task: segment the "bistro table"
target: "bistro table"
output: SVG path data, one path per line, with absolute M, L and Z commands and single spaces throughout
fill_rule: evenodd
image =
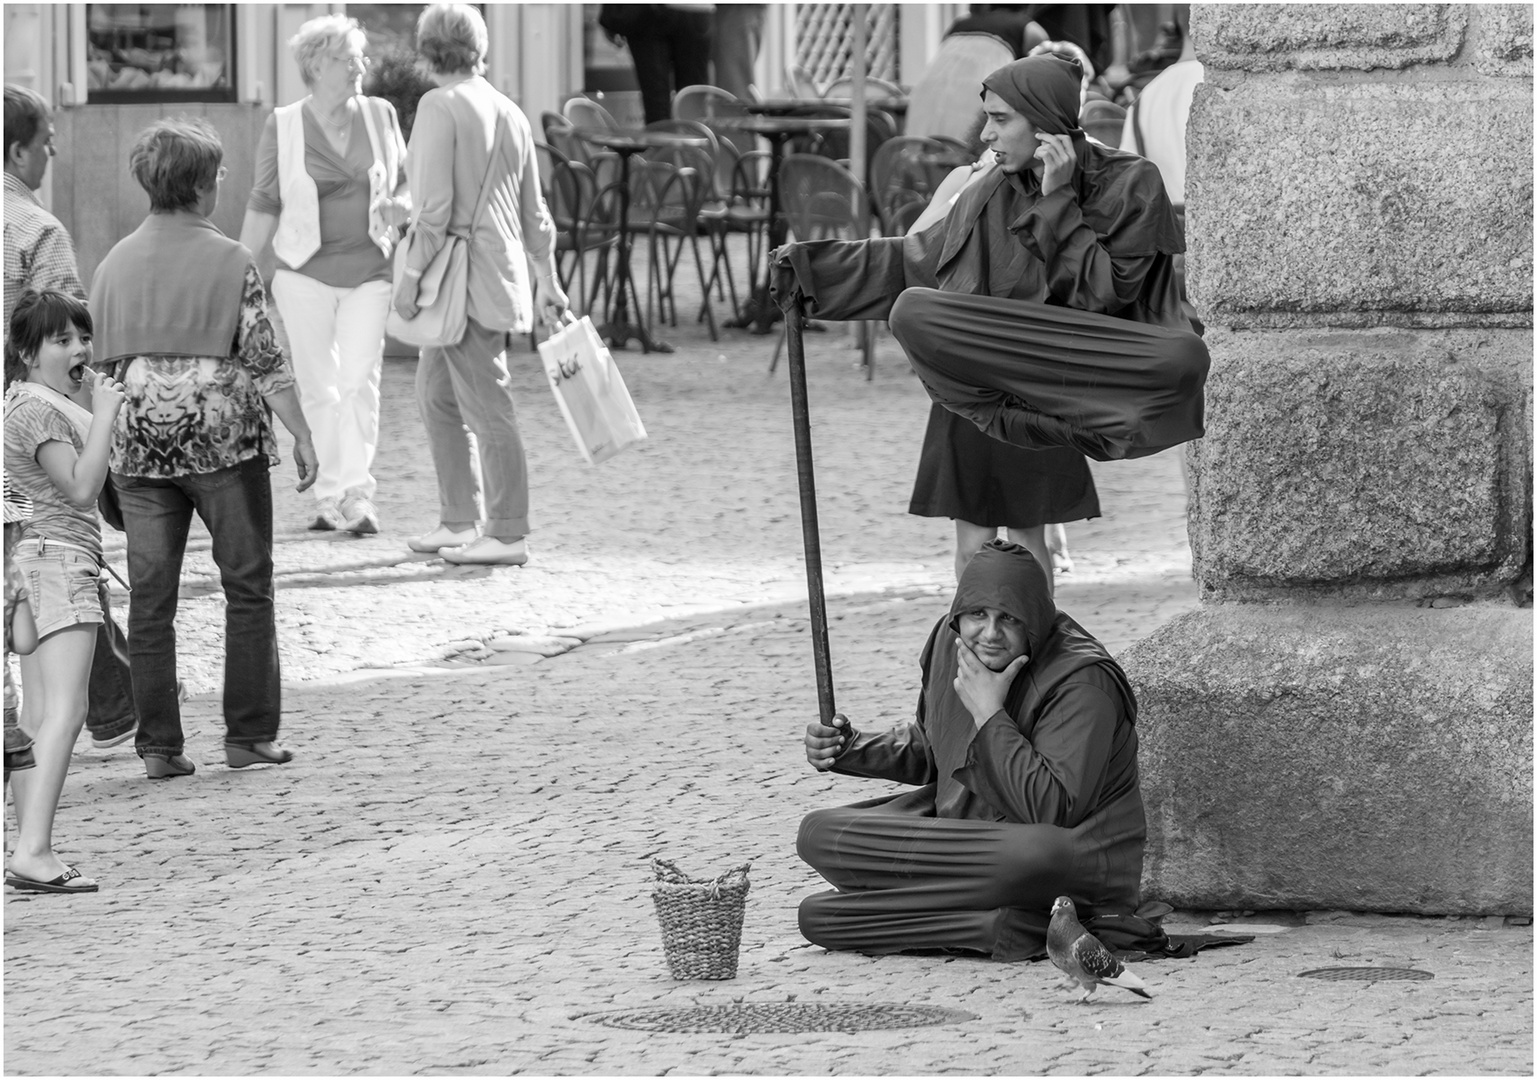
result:
M 791 136 L 847 128 L 851 121 L 846 118 L 814 117 L 793 115 L 793 110 L 813 105 L 826 106 L 826 102 L 794 99 L 751 103 L 745 107 L 755 116 L 720 118 L 719 125 L 767 137 L 771 148 L 769 195 L 769 229 L 768 256 L 785 242 L 789 228 L 781 212 L 779 168 L 784 156 L 785 144 Z M 766 334 L 781 316 L 769 294 L 771 263 L 756 283 L 752 294 L 737 317 L 725 325 L 752 328 L 754 333 Z
M 639 342 L 644 352 L 671 353 L 674 347 L 653 337 L 645 325 L 645 315 L 633 279 L 630 263 L 631 244 L 629 227 L 630 189 L 630 157 L 646 151 L 688 147 L 707 148 L 710 141 L 704 137 L 649 130 L 575 128 L 575 135 L 585 141 L 616 153 L 620 158 L 618 247 L 615 287 L 610 296 L 604 323 L 598 328 L 600 336 L 610 348 L 623 349 L 631 338 Z M 630 320 L 633 305 L 634 321 Z

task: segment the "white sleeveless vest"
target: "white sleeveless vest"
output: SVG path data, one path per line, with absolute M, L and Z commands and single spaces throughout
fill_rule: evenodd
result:
M 306 167 L 306 154 L 302 109 L 305 100 L 275 109 L 279 189 L 282 207 L 273 241 L 274 253 L 290 267 L 297 270 L 312 257 L 321 245 L 317 188 Z
M 273 241 L 274 252 L 290 267 L 298 270 L 321 246 L 317 188 L 306 167 L 302 101 L 273 110 L 276 116 L 279 189 L 282 208 Z M 392 196 L 403 153 L 394 125 L 386 124 L 383 133 L 374 100 L 363 96 L 360 103 L 374 161 L 368 169 L 370 196 L 368 233 L 387 258 L 395 243 L 395 230 L 384 223 L 381 207 L 384 200 Z

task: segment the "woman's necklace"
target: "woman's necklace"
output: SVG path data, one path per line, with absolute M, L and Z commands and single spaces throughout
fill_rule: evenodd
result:
M 334 120 L 324 111 L 317 108 L 315 112 L 320 119 L 334 130 L 341 132 L 350 130 L 353 117 L 353 112 L 349 104 L 344 105 L 347 114 L 345 119 L 341 121 Z
M 311 101 L 312 110 L 318 119 L 331 130 L 332 134 L 327 136 L 339 143 L 346 142 L 350 135 L 354 113 L 350 98 L 343 100 L 342 107 L 347 114 L 341 122 L 331 118 L 332 108 L 323 108 Z

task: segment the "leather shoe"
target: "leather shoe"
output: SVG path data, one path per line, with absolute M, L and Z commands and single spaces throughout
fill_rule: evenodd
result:
M 460 532 L 441 525 L 425 535 L 408 539 L 407 544 L 411 550 L 422 553 L 438 553 L 442 548 L 462 546 L 474 541 L 478 534 L 473 526 Z
M 146 753 L 143 757 L 147 777 L 151 779 L 163 779 L 194 774 L 196 768 L 195 763 L 183 754 L 174 755 L 150 754 Z
M 227 763 L 230 768 L 243 768 L 257 764 L 283 764 L 292 760 L 294 755 L 291 751 L 281 747 L 274 742 L 269 741 L 256 744 L 249 747 L 226 743 L 225 748 Z
M 501 541 L 491 537 L 483 536 L 471 542 L 457 547 L 445 547 L 438 552 L 448 562 L 461 565 L 500 565 L 521 566 L 528 562 L 528 554 L 526 542 L 523 538 L 512 542 Z

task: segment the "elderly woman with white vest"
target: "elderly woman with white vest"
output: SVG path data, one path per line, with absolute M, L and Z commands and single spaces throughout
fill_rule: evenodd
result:
M 421 276 L 452 235 L 468 236 L 467 327 L 457 344 L 422 348 L 416 382 L 418 399 L 439 484 L 439 527 L 407 542 L 413 550 L 436 553 L 458 564 L 523 565 L 528 559 L 529 502 L 526 460 L 509 387 L 505 354 L 509 335 L 529 332 L 537 308 L 548 321 L 567 309 L 569 300 L 556 281 L 553 261 L 554 225 L 541 192 L 530 124 L 518 106 L 482 78 L 489 36 L 480 13 L 468 4 L 433 4 L 419 18 L 415 40 L 436 85 L 419 100 L 411 137 L 409 165 L 414 205 L 404 271 L 396 286 L 395 309 L 407 321 L 417 315 Z M 472 453 L 479 453 L 479 475 L 472 465 Z M 483 205 L 496 212 L 475 213 Z
M 262 133 L 241 241 L 259 255 L 270 239 L 278 262 L 271 288 L 289 342 L 303 410 L 313 433 L 321 467 L 313 489 L 318 504 L 312 529 L 375 533 L 379 527 L 371 468 L 378 440 L 382 352 L 391 292 L 391 256 L 399 228 L 409 219 L 410 205 L 405 192 L 405 144 L 391 103 L 362 95 L 366 37 L 355 19 L 330 14 L 304 23 L 289 44 L 311 93 L 301 101 L 275 109 Z

